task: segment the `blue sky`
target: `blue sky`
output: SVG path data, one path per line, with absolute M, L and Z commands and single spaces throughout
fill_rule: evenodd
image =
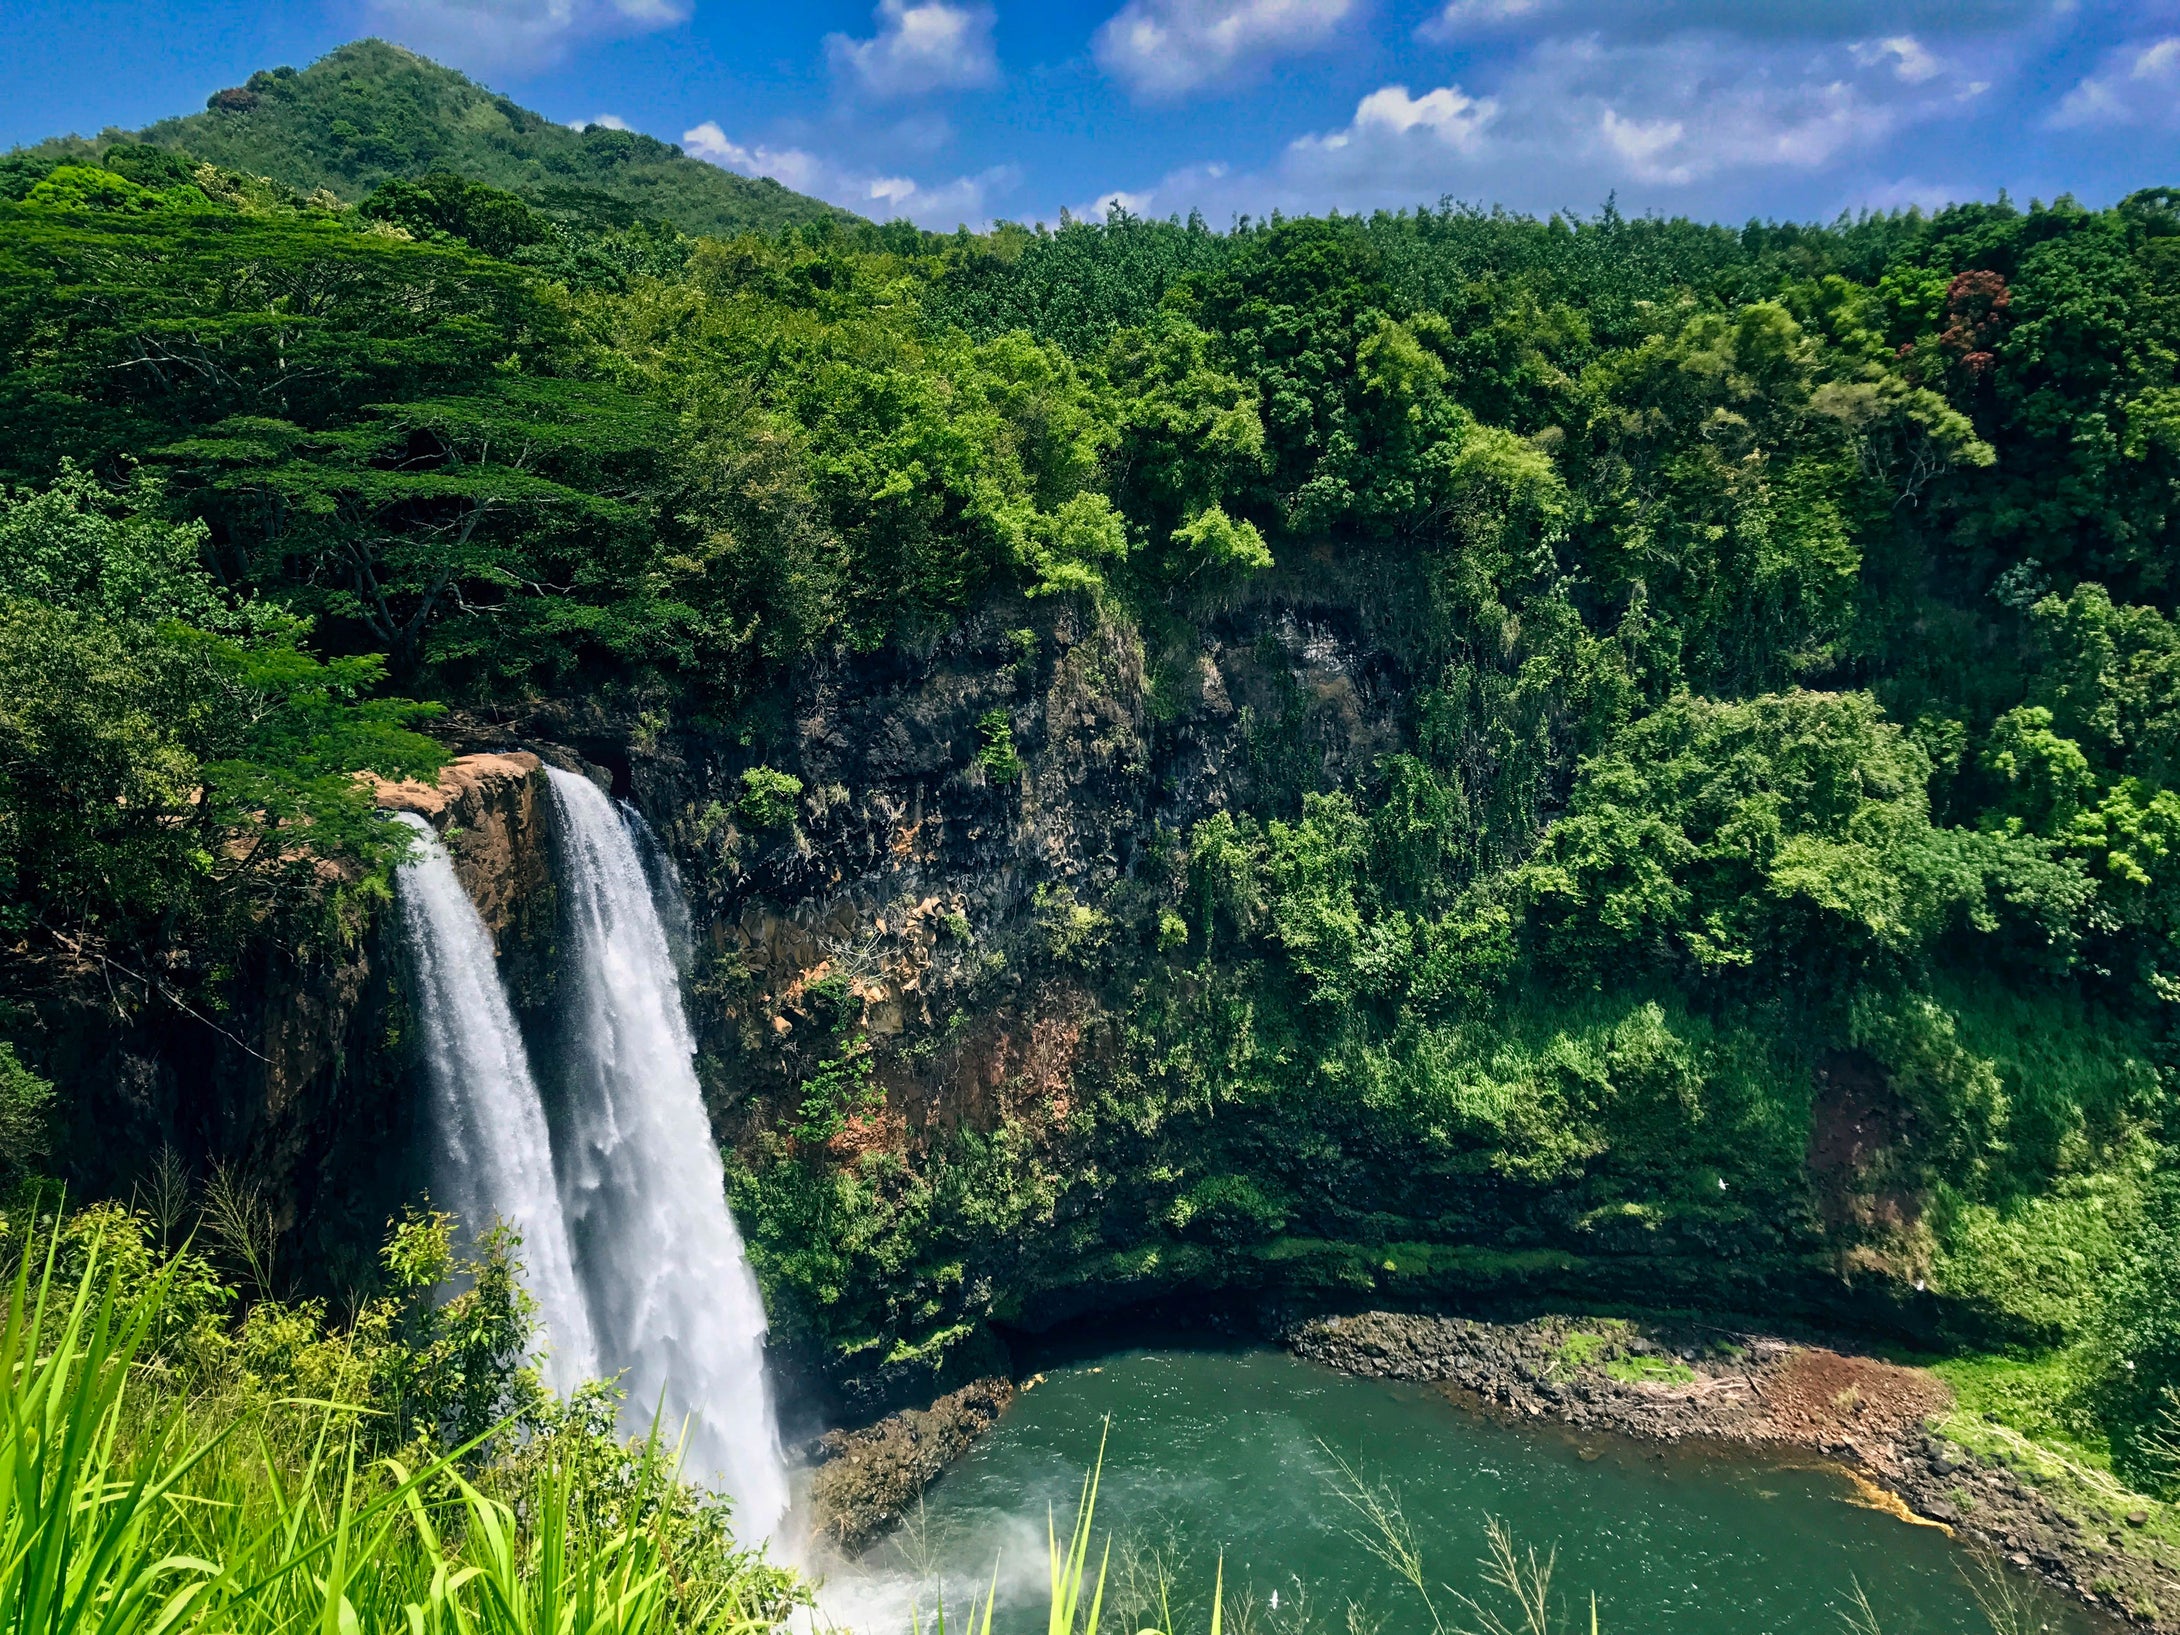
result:
M 1112 198 L 1158 216 L 1197 209 L 1223 227 L 1235 214 L 1412 205 L 1448 196 L 1531 211 L 1619 206 L 1717 219 L 1828 218 L 1842 209 L 2069 192 L 2094 205 L 2180 176 L 2180 0 L 1094 0 L 808 0 L 805 4 L 709 0 L 0 0 L 0 143 L 126 125 L 201 107 L 206 95 L 262 66 L 305 63 L 344 40 L 372 32 L 426 50 L 557 119 L 624 122 L 728 167 L 778 178 L 872 216 L 908 215 L 932 227 L 1093 211 Z

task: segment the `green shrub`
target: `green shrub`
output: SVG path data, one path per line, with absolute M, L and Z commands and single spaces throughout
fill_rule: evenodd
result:
M 993 782 L 1003 784 L 1014 782 L 1021 776 L 1025 766 L 1016 749 L 1010 720 L 1004 709 L 993 709 L 984 713 L 976 723 L 980 745 L 976 758 Z
M 599 1635 L 664 1635 L 672 1629 L 758 1635 L 806 1597 L 794 1579 L 735 1546 L 721 1504 L 678 1483 L 662 1444 L 619 1441 L 611 1392 L 595 1386 L 565 1405 L 538 1400 L 511 1418 L 486 1419 L 454 1445 L 431 1440 L 449 1424 L 417 1424 L 427 1434 L 402 1446 L 383 1386 L 419 1372 L 377 1364 L 409 1343 L 400 1333 L 333 1334 L 315 1307 L 258 1308 L 224 1351 L 202 1353 L 184 1374 L 158 1340 L 197 1319 L 170 1306 L 199 1275 L 186 1258 L 151 1255 L 135 1218 L 106 1209 L 18 1238 L 0 1346 L 0 1461 L 15 1477 L 0 1487 L 0 1599 L 21 1627 L 62 1635 L 267 1635 L 306 1627 L 521 1635 L 583 1627 Z M 419 1216 L 398 1232 L 388 1257 L 409 1275 L 451 1271 L 440 1224 Z M 458 1344 L 457 1369 L 480 1360 Z
M 1604 1364 L 1604 1371 L 1608 1377 L 1623 1383 L 1654 1383 L 1680 1385 L 1692 1383 L 1696 1377 L 1694 1370 L 1676 1359 L 1645 1354 L 1638 1354 L 1612 1359 Z
M 1260 1241 L 1275 1235 L 1286 1226 L 1287 1209 L 1245 1175 L 1225 1174 L 1206 1177 L 1173 1202 L 1167 1212 L 1166 1221 L 1181 1235 L 1220 1244 L 1237 1244 Z
M 783 827 L 793 821 L 804 785 L 796 776 L 761 766 L 745 770 L 741 776 L 742 790 L 736 804 L 737 813 L 750 827 L 761 830 Z
M 22 1065 L 11 1042 L 0 1041 L 0 1198 L 11 1196 L 40 1170 L 50 1152 L 54 1087 Z

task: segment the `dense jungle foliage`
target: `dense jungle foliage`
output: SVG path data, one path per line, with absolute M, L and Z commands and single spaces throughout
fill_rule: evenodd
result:
M 738 734 L 750 757 L 743 826 L 788 837 L 804 791 L 763 761 L 782 690 L 804 660 L 919 641 L 995 598 L 1061 599 L 1141 649 L 1154 722 L 1177 708 L 1200 620 L 1285 583 L 1367 583 L 1358 616 L 1406 677 L 1402 750 L 1338 788 L 1280 752 L 1281 722 L 1257 723 L 1266 801 L 1166 832 L 1108 901 L 1043 903 L 1035 955 L 1094 995 L 1111 1047 L 1086 1064 L 1056 1127 L 921 1132 L 905 1149 L 838 1141 L 897 1066 L 844 998 L 782 1126 L 742 1155 L 734 1197 L 780 1315 L 840 1357 L 939 1351 L 1031 1288 L 1312 1284 L 1403 1299 L 1539 1276 L 1607 1298 L 1806 1304 L 1817 1279 L 1880 1292 L 1901 1328 L 2011 1355 L 1959 1373 L 1964 1396 L 2156 1489 L 2180 1488 L 2170 1421 L 2180 1383 L 2180 1175 L 2169 1150 L 2180 955 L 2180 193 L 2156 189 L 2105 210 L 1996 202 L 1811 227 L 1523 217 L 1461 209 L 1235 225 L 1131 219 L 943 236 L 827 220 L 736 238 L 687 238 L 665 221 L 575 218 L 451 169 L 390 180 L 353 206 L 145 143 L 0 160 L 0 858 L 11 1162 L 38 1165 L 37 1006 L 68 982 L 211 1012 L 242 940 L 340 938 L 384 879 L 387 840 L 342 774 L 430 770 L 432 708 L 582 693 L 646 720 Z M 1003 714 L 978 752 L 996 786 L 1022 765 Z

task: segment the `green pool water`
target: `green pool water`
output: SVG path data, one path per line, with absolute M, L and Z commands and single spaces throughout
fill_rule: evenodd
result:
M 1215 1567 L 1223 1552 L 1228 1627 L 1235 1635 L 1431 1631 L 1430 1613 L 1353 1535 L 1364 1521 L 1331 1485 L 1335 1453 L 1381 1491 L 1395 1494 L 1432 1583 L 1477 1594 L 1487 1518 L 1501 1518 L 1522 1545 L 1558 1552 L 1552 1583 L 1572 1629 L 1585 1630 L 1593 1591 L 1603 1632 L 1845 1632 L 1843 1616 L 1858 1583 L 1887 1634 L 1990 1631 L 1963 1570 L 1968 1557 L 1943 1534 L 1855 1504 L 1856 1485 L 1824 1464 L 1786 1465 L 1719 1448 L 1662 1449 L 1550 1427 L 1508 1426 L 1470 1412 L 1433 1387 L 1352 1379 L 1268 1349 L 1140 1348 L 1051 1365 L 988 1437 L 929 1489 L 919 1518 L 852 1568 L 835 1568 L 823 1603 L 836 1621 L 866 1630 L 905 1626 L 910 1605 L 928 1619 L 941 1588 L 957 1617 L 970 1587 L 999 1574 L 999 1630 L 1043 1629 L 1047 1506 L 1065 1537 L 1081 1483 L 1110 1421 L 1097 1514 L 1098 1549 L 1111 1534 L 1114 1566 L 1105 1631 L 1133 1631 L 1160 1572 L 1173 1587 L 1176 1628 L 1203 1629 Z M 2029 1601 L 2030 1628 L 2080 1635 L 2114 1628 L 2084 1608 L 2009 1575 Z M 1447 1629 L 1476 1625 L 1450 1591 L 1434 1591 Z

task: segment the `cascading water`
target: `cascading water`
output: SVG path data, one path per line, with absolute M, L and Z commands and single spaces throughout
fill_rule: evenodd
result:
M 739 1536 L 752 1543 L 772 1535 L 786 1509 L 789 1492 L 762 1362 L 766 1323 L 761 1298 L 725 1199 L 724 1175 L 694 1071 L 694 1050 L 667 936 L 639 855 L 636 824 L 585 778 L 548 769 L 555 805 L 559 876 L 572 923 L 572 982 L 561 1172 L 564 1200 L 606 1372 L 622 1372 L 628 1418 L 646 1425 L 656 1409 L 669 1435 L 686 1426 L 686 1473 L 733 1498 Z
M 405 937 L 416 975 L 415 996 L 431 1093 L 432 1199 L 473 1231 L 499 1218 L 521 1233 L 525 1284 L 538 1304 L 546 1346 L 545 1377 L 562 1391 L 598 1374 L 598 1358 L 584 1293 L 577 1276 L 553 1165 L 547 1122 L 520 1033 L 499 978 L 488 932 L 435 832 L 414 813 L 395 814 L 419 833 L 398 878 Z

